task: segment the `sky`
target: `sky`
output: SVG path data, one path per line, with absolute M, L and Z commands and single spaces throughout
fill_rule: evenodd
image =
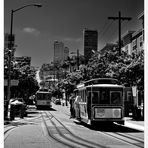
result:
M 144 11 L 144 0 L 4 0 L 4 32 L 9 34 L 10 30 L 10 17 L 11 11 L 26 5 L 34 3 L 42 4 L 41 8 L 30 6 L 20 10 L 14 13 L 13 28 L 13 32 L 15 35 L 15 44 L 17 45 L 16 49 L 15 56 L 31 56 L 32 59 L 31 64 L 33 66 L 40 66 L 44 63 L 49 63 L 53 61 L 54 45 L 54 40 L 62 41 L 70 50 L 70 52 L 76 52 L 78 48 L 81 54 L 83 54 L 83 29 L 85 28 L 98 30 L 98 50 L 104 47 L 106 43 L 113 42 L 117 41 L 118 37 L 118 21 L 109 20 L 108 17 L 114 17 L 118 16 L 118 12 L 121 11 L 121 17 L 132 17 L 132 21 L 122 21 L 122 35 L 128 30 L 136 30 L 142 27 L 141 23 L 138 19 L 139 14 Z

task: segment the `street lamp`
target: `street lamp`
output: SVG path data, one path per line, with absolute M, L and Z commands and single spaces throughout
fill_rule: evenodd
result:
M 37 7 L 41 7 L 43 5 L 39 4 L 27 4 L 29 5 L 25 5 L 14 10 L 12 8 L 11 13 L 11 19 L 10 34 L 10 40 L 9 45 L 10 51 L 9 49 L 10 53 L 9 51 L 8 67 L 8 82 L 7 95 L 7 99 L 9 102 L 10 98 L 10 94 L 11 80 L 11 53 L 13 46 L 12 42 L 13 42 L 12 38 L 13 38 L 12 34 L 13 24 L 13 16 L 14 12 L 18 11 L 25 8 L 26 7 L 33 6 Z

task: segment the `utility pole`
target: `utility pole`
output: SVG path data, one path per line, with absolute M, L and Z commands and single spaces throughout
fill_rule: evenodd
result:
M 7 98 L 8 102 L 9 102 L 11 95 L 11 66 L 12 52 L 14 47 L 13 42 L 14 38 L 13 40 L 13 36 L 14 36 L 12 32 L 13 32 L 13 17 L 14 13 L 20 10 L 25 8 L 26 7 L 33 6 L 37 7 L 41 7 L 43 5 L 37 4 L 27 4 L 29 5 L 25 5 L 14 10 L 11 10 L 11 19 L 10 24 L 11 22 L 10 27 L 10 31 L 9 46 L 9 52 L 8 67 L 8 82 L 7 86 L 8 84 L 7 89 Z
M 118 17 L 108 17 L 108 19 L 117 20 L 118 20 L 119 26 L 119 57 L 121 54 L 121 19 L 122 21 L 127 20 L 129 21 L 133 18 L 129 17 L 121 17 L 121 13 L 119 10 Z

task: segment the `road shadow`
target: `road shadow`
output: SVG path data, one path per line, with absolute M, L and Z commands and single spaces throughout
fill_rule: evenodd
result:
M 37 123 L 29 122 L 24 122 L 18 121 L 12 120 L 14 121 L 10 121 L 9 124 L 9 125 L 13 126 L 17 126 L 16 127 L 18 126 L 29 125 L 35 125 Z
M 107 123 L 103 122 L 101 123 L 97 122 L 99 123 L 94 123 L 93 125 L 89 125 L 83 122 L 78 121 L 74 121 L 75 124 L 80 125 L 95 131 L 108 132 L 113 132 L 128 133 L 135 133 L 139 132 L 137 133 L 143 132 L 141 131 L 127 127 L 120 125 L 112 123 Z
M 51 108 L 47 107 L 41 107 L 36 110 L 38 110 L 51 111 L 58 111 L 56 109 L 49 107 Z
M 39 112 L 37 111 L 27 111 L 27 114 L 39 114 Z

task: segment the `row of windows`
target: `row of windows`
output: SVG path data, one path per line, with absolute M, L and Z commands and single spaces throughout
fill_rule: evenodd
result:
M 138 44 L 137 39 L 136 39 L 132 41 L 132 49 L 135 50 L 137 49 Z M 140 36 L 139 39 L 139 46 L 142 47 L 143 45 L 143 36 Z M 125 46 L 124 50 L 125 52 L 129 52 L 130 48 L 129 44 Z
M 88 100 L 88 102 L 92 100 L 92 104 L 122 104 L 123 102 L 122 96 L 122 92 L 120 91 L 109 91 L 105 90 L 101 91 L 92 91 L 92 92 L 90 91 L 86 92 L 86 90 L 83 90 L 79 91 L 79 96 L 81 97 L 81 101 L 83 102 L 87 102 Z
M 134 41 L 133 39 L 132 45 L 133 49 L 136 49 L 137 47 L 137 39 L 135 39 Z M 143 44 L 143 36 L 140 36 L 139 38 L 139 42 L 140 48 Z

